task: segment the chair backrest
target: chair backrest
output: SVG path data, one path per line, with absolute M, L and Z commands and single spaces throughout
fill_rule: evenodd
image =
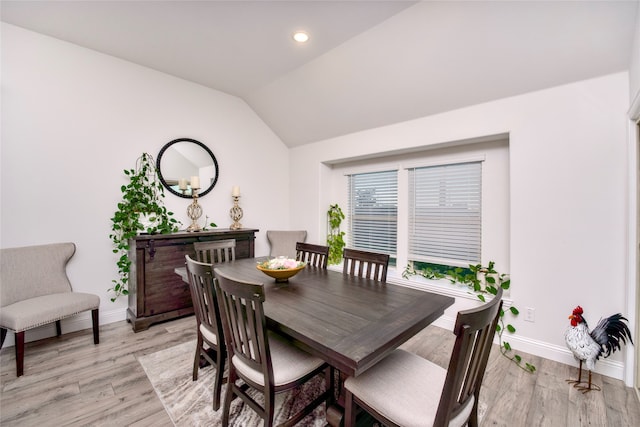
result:
M 313 244 L 301 242 L 296 242 L 296 260 L 305 262 L 310 265 L 313 266 L 326 269 L 328 261 L 329 247 L 327 246 Z
M 434 425 L 448 425 L 450 420 L 461 413 L 471 413 L 470 409 L 478 399 L 481 386 L 502 306 L 502 288 L 498 288 L 498 292 L 491 301 L 479 307 L 458 312 L 454 331 L 456 338 L 435 420 Z
M 75 243 L 68 242 L 66 243 L 59 243 L 11 248 L 4 248 L 0 250 L 0 306 L 4 307 L 19 301 L 50 294 L 68 292 L 72 292 L 72 288 L 66 272 L 67 264 L 76 251 Z
M 289 258 L 295 258 L 296 254 L 296 242 L 304 242 L 308 233 L 304 230 L 297 230 L 293 231 L 285 230 L 267 230 L 267 238 L 270 245 L 270 257 L 274 257 L 285 256 Z
M 236 243 L 235 239 L 229 239 L 225 240 L 221 240 L 204 242 L 196 242 L 193 244 L 195 251 L 195 259 L 200 262 L 212 264 L 234 261 L 235 259 L 235 253 Z
M 262 372 L 265 385 L 273 386 L 273 370 L 269 348 L 266 321 L 263 308 L 265 298 L 263 285 L 259 283 L 246 282 L 237 280 L 223 274 L 218 269 L 214 269 L 216 280 L 215 284 L 224 328 L 224 335 L 230 361 L 236 356 L 239 361 L 255 371 Z M 248 382 L 254 387 L 262 388 L 260 384 L 242 376 L 243 380 Z
M 384 254 L 345 248 L 343 251 L 343 273 L 359 277 L 364 277 L 376 280 L 382 282 L 386 282 L 389 259 L 389 254 Z
M 223 336 L 223 332 L 221 320 L 214 287 L 214 276 L 211 264 L 199 262 L 192 259 L 189 255 L 185 255 L 187 274 L 198 328 L 203 327 L 216 336 L 218 345 L 222 344 Z

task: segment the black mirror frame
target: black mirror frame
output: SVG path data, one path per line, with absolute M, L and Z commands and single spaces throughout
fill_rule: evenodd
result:
M 163 176 L 160 166 L 163 153 L 173 145 L 179 142 L 191 142 L 203 148 L 213 161 L 215 168 L 215 177 L 210 186 L 202 191 L 198 192 L 198 197 L 201 197 L 209 193 L 216 185 L 219 175 L 219 168 L 217 160 L 215 156 L 207 146 L 201 142 L 190 138 L 178 138 L 169 142 L 163 146 L 158 155 L 156 162 L 156 167 L 159 179 L 163 186 L 171 193 L 179 197 L 184 198 L 191 199 L 192 195 L 183 194 L 176 191 L 168 185 Z

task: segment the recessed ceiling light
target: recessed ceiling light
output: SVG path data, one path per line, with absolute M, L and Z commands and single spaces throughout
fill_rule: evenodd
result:
M 293 38 L 296 42 L 300 43 L 304 43 L 308 41 L 309 39 L 309 37 L 307 33 L 302 31 L 298 31 L 293 34 Z

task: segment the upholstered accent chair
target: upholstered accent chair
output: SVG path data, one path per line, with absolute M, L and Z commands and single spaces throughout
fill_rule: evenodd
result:
M 502 304 L 502 287 L 491 301 L 479 307 L 459 312 L 454 329 L 456 339 L 447 370 L 417 355 L 398 349 L 359 376 L 347 378 L 345 382 L 345 427 L 355 426 L 356 408 L 360 407 L 387 426 L 432 426 L 445 427 L 478 426 L 478 409 L 479 395 Z
M 297 242 L 296 245 L 296 259 L 307 263 L 308 265 L 325 269 L 327 268 L 329 250 L 329 246 L 318 245 L 309 243 Z
M 288 258 L 296 258 L 296 242 L 306 242 L 307 231 L 303 230 L 296 230 L 292 231 L 288 230 L 267 230 L 267 238 L 270 245 L 270 257 L 277 257 L 284 256 Z
M 365 277 L 382 282 L 386 282 L 389 259 L 389 255 L 353 249 L 345 248 L 343 251 L 343 273 L 359 277 Z
M 305 383 L 317 375 L 324 373 L 325 389 L 312 401 L 292 415 L 282 425 L 293 426 L 324 402 L 329 405 L 333 398 L 333 369 L 321 359 L 302 350 L 292 344 L 283 336 L 267 331 L 266 320 L 263 308 L 265 297 L 263 284 L 239 281 L 227 276 L 215 269 L 216 283 L 216 291 L 224 326 L 224 335 L 229 356 L 229 372 L 223 412 L 222 425 L 226 427 L 229 423 L 231 401 L 238 396 L 264 420 L 264 426 L 269 427 L 273 425 L 275 407 L 275 394 L 293 389 Z M 261 392 L 264 397 L 264 405 L 258 404 L 247 391 L 252 389 Z
M 197 328 L 196 348 L 193 367 L 193 380 L 197 381 L 201 357 L 216 368 L 213 390 L 213 408 L 216 412 L 220 406 L 220 400 L 226 356 L 226 350 L 219 310 L 215 294 L 212 264 L 204 263 L 193 260 L 185 254 L 187 274 L 193 302 Z
M 21 377 L 24 371 L 24 354 L 25 332 L 31 329 L 52 323 L 56 324 L 57 336 L 61 335 L 61 320 L 91 309 L 94 345 L 99 343 L 99 312 L 100 300 L 97 295 L 86 293 L 74 292 L 66 272 L 66 267 L 76 250 L 75 244 L 71 242 L 1 249 L 0 256 L 0 348 L 3 344 L 8 330 L 15 331 L 16 374 Z

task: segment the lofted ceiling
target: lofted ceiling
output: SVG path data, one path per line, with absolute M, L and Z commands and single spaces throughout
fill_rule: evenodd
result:
M 422 1 L 386 0 L 228 1 L 21 1 L 1 0 L 0 11 L 2 21 L 89 48 L 240 97 L 276 132 L 286 145 L 292 147 L 540 89 L 617 72 L 628 70 L 639 0 L 573 1 Z M 303 46 L 291 41 L 295 30 L 305 30 L 312 38 Z

